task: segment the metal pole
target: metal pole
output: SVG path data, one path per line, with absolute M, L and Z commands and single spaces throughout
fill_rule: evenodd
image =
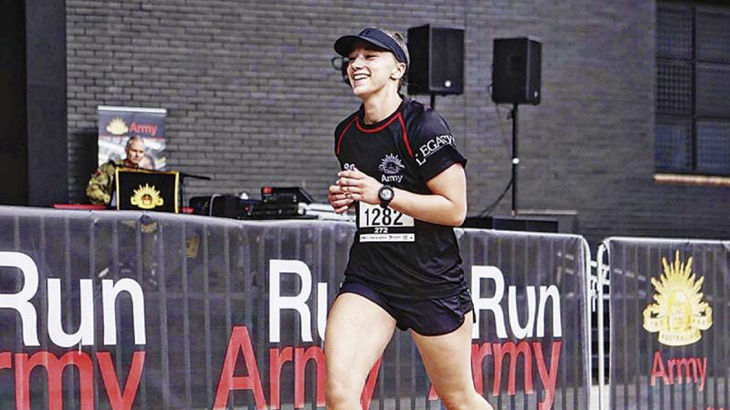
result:
M 517 139 L 518 135 L 518 104 L 514 102 L 511 113 L 512 121 L 512 172 L 512 215 L 513 217 L 517 216 L 517 192 L 518 174 L 517 176 L 519 162 L 518 151 L 518 143 Z
M 602 243 L 599 246 L 597 253 L 597 290 L 598 306 L 597 316 L 598 350 L 598 382 L 599 386 L 598 407 L 601 410 L 608 408 L 608 403 L 604 403 L 604 391 L 606 388 L 604 381 L 605 373 L 605 369 L 604 322 L 604 284 L 608 282 L 607 274 L 609 267 L 603 264 L 604 255 L 607 251 L 606 245 Z M 609 381 L 609 389 L 610 387 L 610 379 Z

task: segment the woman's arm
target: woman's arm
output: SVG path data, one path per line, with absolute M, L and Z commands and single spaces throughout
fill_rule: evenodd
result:
M 456 163 L 428 181 L 427 185 L 432 194 L 422 195 L 396 188 L 394 198 L 390 203 L 390 207 L 416 219 L 437 224 L 451 226 L 461 226 L 466 216 L 467 207 L 466 192 L 466 180 L 464 168 L 461 164 Z M 374 205 L 380 204 L 378 193 L 383 184 L 371 177 L 359 171 L 343 171 L 338 174 L 339 178 L 337 184 L 339 189 L 336 195 L 348 195 L 352 200 L 365 202 Z

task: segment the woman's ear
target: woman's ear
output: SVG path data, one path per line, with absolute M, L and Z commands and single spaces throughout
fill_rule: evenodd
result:
M 397 62 L 391 74 L 390 78 L 394 80 L 398 80 L 402 78 L 405 74 L 406 66 L 406 64 L 401 62 Z

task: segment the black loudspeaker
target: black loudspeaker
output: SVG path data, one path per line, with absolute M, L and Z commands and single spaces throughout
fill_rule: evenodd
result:
M 495 103 L 524 104 L 536 105 L 540 103 L 541 93 L 541 44 L 537 39 L 530 37 L 520 38 L 500 38 L 494 40 L 493 55 L 492 90 L 492 99 Z
M 435 27 L 425 25 L 408 29 L 408 46 L 410 57 L 410 65 L 408 73 L 408 94 L 462 94 L 464 86 L 464 29 Z

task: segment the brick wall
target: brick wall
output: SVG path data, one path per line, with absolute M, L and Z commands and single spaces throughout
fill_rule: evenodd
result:
M 469 214 L 474 216 L 494 201 L 509 181 L 511 132 L 507 107 L 495 107 L 489 97 L 493 38 L 532 35 L 543 40 L 542 104 L 520 107 L 520 209 L 577 211 L 573 228 L 594 243 L 608 235 L 688 236 L 714 238 L 726 236 L 730 223 L 722 204 L 730 198 L 730 189 L 713 187 L 659 186 L 654 181 L 654 2 L 570 0 L 462 1 L 384 1 L 360 3 L 351 1 L 127 0 L 67 0 L 70 195 L 73 201 L 84 201 L 84 185 L 95 166 L 96 108 L 99 104 L 168 108 L 167 131 L 170 168 L 212 177 L 213 181 L 186 180 L 186 195 L 247 192 L 257 198 L 260 187 L 267 184 L 304 186 L 317 200 L 326 201 L 326 187 L 334 180 L 338 167 L 332 150 L 334 125 L 359 105 L 330 64 L 334 39 L 372 24 L 402 31 L 425 23 L 466 29 L 466 87 L 463 96 L 438 97 L 437 102 L 468 158 Z M 511 207 L 509 194 L 493 214 L 506 215 Z

